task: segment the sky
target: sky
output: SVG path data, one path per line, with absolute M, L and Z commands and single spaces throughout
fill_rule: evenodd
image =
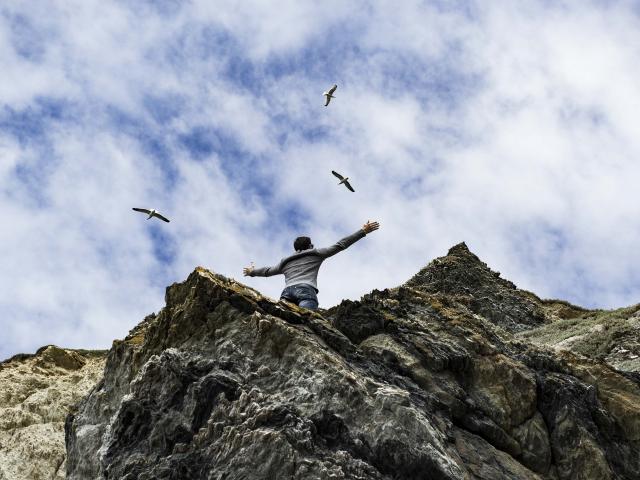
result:
M 328 246 L 374 219 L 382 228 L 323 264 L 319 277 L 319 300 L 323 308 L 404 282 L 427 263 L 461 241 L 502 276 L 543 297 L 564 299 L 587 307 L 610 308 L 640 303 L 640 201 L 640 8 L 636 2 L 612 1 L 322 1 L 239 1 L 139 1 L 71 0 L 63 2 L 4 2 L 0 9 L 0 228 L 0 359 L 50 343 L 72 348 L 108 348 L 146 316 L 163 308 L 165 287 L 184 280 L 198 265 L 234 278 L 276 299 L 284 285 L 283 277 L 243 278 L 242 267 L 272 265 L 292 252 L 293 238 L 308 234 L 316 246 Z M 154 207 L 171 219 L 169 225 L 130 210 L 134 207 Z M 331 169 L 350 176 L 355 194 L 338 185 Z M 326 109 L 322 93 L 336 82 L 336 97 Z

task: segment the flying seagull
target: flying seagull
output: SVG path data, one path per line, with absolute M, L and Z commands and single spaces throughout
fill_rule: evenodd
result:
M 331 98 L 335 98 L 335 96 L 333 94 L 337 88 L 337 84 L 334 84 L 328 91 L 323 93 L 323 94 L 326 98 L 325 108 L 327 105 L 328 107 L 329 101 L 330 103 Z
M 148 210 L 150 209 L 138 208 L 133 208 L 134 211 L 142 212 L 143 213 L 148 214 L 147 220 L 153 218 L 151 217 L 156 217 L 168 223 L 170 220 L 165 217 L 158 212 L 154 209 Z
M 332 170 L 332 174 L 338 178 L 339 179 L 340 179 L 339 185 L 344 184 L 351 192 L 355 192 L 355 191 L 352 187 L 348 181 L 349 179 L 348 177 L 344 177 L 335 171 Z

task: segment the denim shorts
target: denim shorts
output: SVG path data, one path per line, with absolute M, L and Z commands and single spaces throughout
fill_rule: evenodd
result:
M 316 289 L 312 286 L 308 284 L 297 284 L 286 287 L 282 292 L 280 299 L 294 303 L 301 307 L 314 310 L 318 308 L 318 303 Z

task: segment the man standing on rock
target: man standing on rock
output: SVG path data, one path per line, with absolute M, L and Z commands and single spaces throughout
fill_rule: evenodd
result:
M 331 247 L 315 249 L 309 237 L 298 237 L 294 242 L 295 253 L 282 259 L 277 265 L 270 267 L 255 268 L 252 266 L 244 268 L 243 272 L 245 276 L 262 276 L 266 277 L 281 274 L 285 275 L 285 286 L 280 299 L 294 303 L 298 306 L 314 310 L 318 308 L 317 291 L 317 277 L 320 266 L 324 260 L 347 248 L 360 239 L 379 228 L 379 223 L 367 221 L 360 230 L 340 240 Z

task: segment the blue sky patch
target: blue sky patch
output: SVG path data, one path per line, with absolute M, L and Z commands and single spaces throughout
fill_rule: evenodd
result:
M 153 244 L 153 253 L 156 259 L 163 265 L 171 265 L 175 259 L 177 251 L 177 245 L 173 237 L 167 230 L 171 224 L 166 224 L 154 218 L 148 220 L 148 234 Z
M 47 97 L 40 97 L 35 99 L 33 104 L 20 110 L 17 110 L 5 105 L 0 112 L 0 131 L 3 131 L 13 136 L 23 145 L 31 142 L 36 142 L 40 144 L 46 141 L 48 130 L 54 127 L 55 123 L 68 122 L 73 122 L 72 111 L 72 106 L 68 101 Z
M 30 19 L 23 15 L 16 15 L 12 17 L 5 13 L 5 18 L 9 19 L 11 27 L 11 42 L 16 53 L 27 60 L 37 63 L 42 61 L 46 52 L 44 34 L 43 32 L 34 27 Z
M 184 108 L 185 98 L 178 94 L 152 95 L 148 94 L 143 99 L 143 104 L 147 110 L 158 124 L 162 126 L 180 116 Z
M 170 144 L 168 140 L 170 136 L 168 132 L 165 131 L 164 126 L 159 127 L 150 124 L 139 118 L 137 118 L 114 107 L 107 107 L 106 110 L 111 122 L 112 126 L 117 128 L 121 133 L 125 133 L 138 142 L 143 152 L 151 158 L 155 166 L 160 169 L 163 175 L 163 181 L 165 188 L 169 190 L 175 187 L 178 177 L 178 171 L 172 153 Z

